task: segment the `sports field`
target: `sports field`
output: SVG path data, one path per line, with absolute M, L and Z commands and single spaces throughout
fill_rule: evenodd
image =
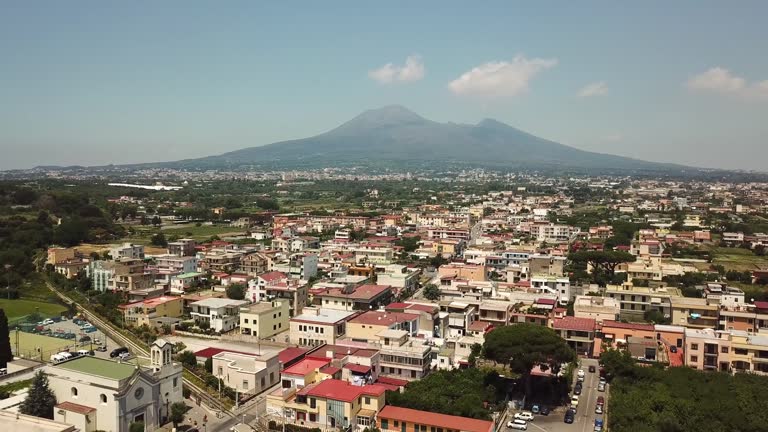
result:
M 59 315 L 66 310 L 66 307 L 57 303 L 53 303 L 30 300 L 18 299 L 14 300 L 0 299 L 0 308 L 4 309 L 5 313 L 9 320 L 11 320 L 32 314 L 36 312 L 40 313 L 43 317 L 51 317 Z
M 10 331 L 10 340 L 12 348 L 15 354 L 22 355 L 26 358 L 34 358 L 39 360 L 42 352 L 42 360 L 47 361 L 51 354 L 58 352 L 67 347 L 72 347 L 76 344 L 75 340 L 69 340 L 40 335 L 19 331 L 17 340 L 17 330 Z M 17 342 L 18 340 L 18 353 L 17 350 Z

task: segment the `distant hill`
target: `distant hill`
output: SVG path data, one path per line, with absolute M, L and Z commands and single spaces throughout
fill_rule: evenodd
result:
M 680 166 L 650 162 L 612 155 L 585 151 L 537 137 L 495 120 L 487 119 L 475 125 L 440 123 L 426 119 L 402 106 L 388 106 L 367 111 L 334 129 L 313 137 L 279 142 L 267 145 L 247 148 L 215 156 L 152 165 L 198 168 L 216 168 L 271 164 L 311 166 L 335 166 L 379 161 L 396 162 L 452 162 L 499 167 L 571 168 L 623 170 L 669 170 Z

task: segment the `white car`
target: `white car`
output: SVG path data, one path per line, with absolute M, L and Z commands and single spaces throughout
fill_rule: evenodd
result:
M 577 373 L 577 376 L 583 378 L 585 375 L 585 371 L 583 369 L 579 369 Z
M 521 411 L 523 412 L 516 413 L 514 416 L 515 419 L 517 419 L 525 421 L 533 421 L 534 419 L 534 415 L 529 411 Z
M 523 420 L 517 419 L 514 420 L 509 422 L 508 423 L 507 425 L 509 429 L 518 430 L 527 430 L 527 422 Z
M 44 325 L 49 325 L 54 324 L 54 321 L 51 319 L 46 319 L 42 321 L 43 326 Z
M 121 352 L 118 357 L 122 360 L 126 360 L 132 357 L 130 352 Z
M 579 396 L 575 395 L 573 395 L 571 399 L 571 406 L 574 407 L 578 407 L 579 401 Z

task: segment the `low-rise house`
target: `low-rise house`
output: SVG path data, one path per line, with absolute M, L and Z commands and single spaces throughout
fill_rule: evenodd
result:
M 196 242 L 194 239 L 184 238 L 173 242 L 169 242 L 167 247 L 169 254 L 181 257 L 188 256 L 195 256 L 196 252 Z
M 591 318 L 580 318 L 569 316 L 554 320 L 553 325 L 554 330 L 566 341 L 566 343 L 578 353 L 588 355 L 593 352 L 593 344 L 597 327 L 596 321 Z
M 54 270 L 55 272 L 64 276 L 68 279 L 75 279 L 81 271 L 86 270 L 89 265 L 89 263 L 80 259 L 74 259 L 66 261 L 59 262 L 54 265 Z
M 358 312 L 321 308 L 306 308 L 301 314 L 290 319 L 290 343 L 303 346 L 317 346 L 323 344 L 335 344 L 338 339 L 346 334 L 347 321 L 358 314 Z
M 408 337 L 408 331 L 387 329 L 378 334 L 379 339 L 377 347 L 380 349 L 381 375 L 391 377 L 410 380 L 421 379 L 429 373 L 431 362 L 431 347 L 424 339 Z
M 183 313 L 183 303 L 180 297 L 161 296 L 163 297 L 152 298 L 119 306 L 119 308 L 123 311 L 124 321 L 128 327 L 152 326 L 161 327 L 164 320 L 159 320 L 158 326 L 158 318 L 180 318 Z
M 196 284 L 200 282 L 203 273 L 192 272 L 190 273 L 182 273 L 171 277 L 169 286 L 171 294 L 182 294 L 191 289 Z
M 239 323 L 239 316 L 240 308 L 249 302 L 242 300 L 235 300 L 224 298 L 208 298 L 190 304 L 191 310 L 190 315 L 199 326 L 201 322 L 207 323 L 210 328 L 217 332 L 225 332 L 235 329 Z
M 307 427 L 320 427 L 324 429 L 340 429 L 359 431 L 372 426 L 379 411 L 385 404 L 385 393 L 388 387 L 376 384 L 370 385 L 354 385 L 348 382 L 335 379 L 327 379 L 318 383 L 301 388 L 278 389 L 267 396 L 267 413 L 288 422 Z
M 415 314 L 380 311 L 368 311 L 350 319 L 347 323 L 347 327 L 346 336 L 355 341 L 366 342 L 378 339 L 378 335 L 381 331 L 389 329 L 400 330 L 405 330 L 409 335 L 414 336 L 418 333 L 419 327 L 419 315 Z
M 289 302 L 285 299 L 278 299 L 271 301 L 258 302 L 241 308 L 239 316 L 240 322 L 239 324 L 242 334 L 250 335 L 255 338 L 264 339 L 269 338 L 289 329 Z
M 671 318 L 671 298 L 677 298 L 682 297 L 680 290 L 674 287 L 642 287 L 634 286 L 630 281 L 619 286 L 613 285 L 607 285 L 604 296 L 618 300 L 620 307 L 620 318 L 630 320 L 639 320 L 643 319 L 644 313 L 650 310 L 655 310 L 660 312 L 666 317 Z
M 46 263 L 54 265 L 60 263 L 75 260 L 77 252 L 75 248 L 70 248 L 52 247 L 47 250 L 47 259 Z
M 495 432 L 494 423 L 491 421 L 455 416 L 392 406 L 386 406 L 378 413 L 378 421 L 382 432 L 391 432 L 414 431 L 418 430 L 436 432 L 442 431 L 449 432 Z
M 277 354 L 265 355 L 248 354 L 224 351 L 214 355 L 212 359 L 213 374 L 222 380 L 225 385 L 236 390 L 241 393 L 258 394 L 277 384 L 280 379 L 280 366 Z
M 392 287 L 388 285 L 376 285 L 368 284 L 356 286 L 350 284 L 342 288 L 327 288 L 322 292 L 316 292 L 314 295 L 314 302 L 324 308 L 350 311 L 353 310 L 368 310 L 377 309 L 390 303 L 393 297 Z
M 110 254 L 113 260 L 118 260 L 126 258 L 131 259 L 139 259 L 143 260 L 145 257 L 144 245 L 136 245 L 129 243 L 124 243 L 124 244 L 114 247 L 110 250 Z
M 377 272 L 377 283 L 381 285 L 388 285 L 396 289 L 401 292 L 412 292 L 418 287 L 419 277 L 421 273 L 420 269 L 416 268 L 411 268 L 401 265 L 389 265 L 384 267 L 384 272 Z
M 715 329 L 718 324 L 718 314 L 719 306 L 718 301 L 704 298 L 674 297 L 670 299 L 671 303 L 671 324 L 691 328 L 704 328 Z
M 619 303 L 615 298 L 583 295 L 584 296 L 576 296 L 574 304 L 574 316 L 578 318 L 589 318 L 593 319 L 599 324 L 606 320 L 615 321 L 619 319 L 620 310 Z

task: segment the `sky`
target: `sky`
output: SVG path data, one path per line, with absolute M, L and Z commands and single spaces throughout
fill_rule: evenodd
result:
M 184 0 L 113 2 L 4 0 L 0 6 L 0 169 L 28 168 L 40 165 L 93 165 L 162 161 L 205 156 L 257 145 L 310 136 L 327 131 L 367 109 L 398 103 L 433 121 L 471 123 L 490 117 L 547 139 L 587 150 L 692 166 L 768 171 L 768 58 L 766 54 L 768 1 L 675 1 L 616 2 L 608 1 L 404 1 L 372 2 L 350 1 L 208 2 Z

